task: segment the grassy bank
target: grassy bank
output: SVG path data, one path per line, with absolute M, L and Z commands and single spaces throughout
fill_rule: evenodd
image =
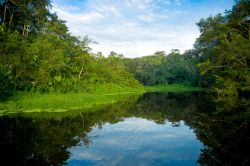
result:
M 24 112 L 28 113 L 35 112 L 65 112 L 75 110 L 84 110 L 88 111 L 93 110 L 87 108 L 91 108 L 114 103 L 125 100 L 132 95 L 140 95 L 146 92 L 155 92 L 159 91 L 164 92 L 184 92 L 199 91 L 204 90 L 200 88 L 184 85 L 177 84 L 173 85 L 163 85 L 147 87 L 138 87 L 136 88 L 124 87 L 112 84 L 103 85 L 97 86 L 90 92 L 76 93 L 68 93 L 64 94 L 58 93 L 46 93 L 46 94 L 27 92 L 21 92 L 16 95 L 8 101 L 0 103 L 0 114 L 12 113 L 19 112 Z
M 196 87 L 188 85 L 180 84 L 170 84 L 168 85 L 162 85 L 152 86 L 148 86 L 144 87 L 145 91 L 150 92 L 191 92 L 198 91 L 202 91 L 206 90 L 204 88 Z
M 29 113 L 34 112 L 64 112 L 74 110 L 78 110 L 82 109 L 91 110 L 85 108 L 98 107 L 96 106 L 111 104 L 123 100 L 128 96 L 135 94 L 143 94 L 144 92 L 143 87 L 132 88 L 128 87 L 123 87 L 118 85 L 110 84 L 101 85 L 94 88 L 89 92 L 77 93 L 68 93 L 64 94 L 60 93 L 43 93 L 43 94 L 35 92 L 21 92 L 17 93 L 14 97 L 7 101 L 0 103 L 0 114 L 20 112 L 25 112 Z

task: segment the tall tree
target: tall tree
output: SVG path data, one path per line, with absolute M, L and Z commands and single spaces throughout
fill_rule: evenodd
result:
M 27 36 L 30 33 L 37 33 L 41 27 L 48 19 L 49 13 L 50 15 L 49 8 L 51 7 L 50 2 L 51 4 L 50 0 L 1 0 L 0 3 L 0 24 L 4 23 L 5 25 L 13 30 L 16 30 L 20 32 L 23 36 Z
M 250 0 L 239 0 L 235 5 L 231 11 L 227 11 L 225 15 L 220 14 L 214 17 L 210 17 L 206 19 L 202 19 L 198 24 L 201 34 L 197 40 L 195 44 L 195 48 L 200 52 L 199 54 L 201 57 L 201 63 L 198 65 L 202 74 L 207 74 L 211 76 L 215 79 L 212 90 L 214 90 L 218 95 L 223 96 L 228 95 L 237 97 L 242 91 L 250 90 L 250 72 L 249 68 L 250 56 L 250 42 L 249 38 L 250 28 L 250 12 L 249 14 Z

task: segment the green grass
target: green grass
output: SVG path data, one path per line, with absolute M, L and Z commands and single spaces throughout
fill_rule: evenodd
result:
M 133 94 L 134 93 L 114 94 L 112 95 L 108 94 L 95 94 L 83 93 L 51 94 L 42 94 L 24 93 L 20 93 L 14 98 L 9 101 L 2 103 L 1 102 L 0 109 L 1 111 L 6 113 L 17 112 L 25 112 L 29 113 L 34 112 L 63 112 L 73 110 L 77 110 L 87 108 L 96 107 L 102 105 L 111 104 L 123 99 Z
M 168 85 L 160 85 L 156 86 L 131 88 L 112 84 L 105 84 L 94 87 L 91 92 L 87 93 L 68 93 L 64 94 L 58 93 L 52 93 L 46 94 L 27 92 L 20 92 L 14 97 L 8 101 L 0 103 L 0 114 L 7 114 L 19 112 L 32 113 L 42 112 L 45 113 L 61 113 L 71 111 L 75 112 L 75 110 L 87 111 L 98 110 L 94 108 L 115 103 L 119 101 L 126 101 L 126 97 L 127 98 L 132 95 L 140 95 L 146 92 L 159 92 L 157 91 L 166 92 L 182 92 L 201 91 L 205 89 L 180 84 Z
M 144 87 L 145 91 L 150 92 L 190 92 L 199 91 L 203 91 L 206 89 L 198 87 L 197 87 L 181 84 L 171 84 L 167 85 L 162 85 L 152 86 L 148 86 Z
M 102 105 L 106 105 L 114 103 L 121 100 L 124 100 L 125 98 L 134 94 L 140 94 L 144 93 L 143 87 L 133 88 L 127 87 L 123 87 L 118 85 L 110 84 L 105 84 L 98 86 L 94 87 L 91 92 L 87 93 L 86 92 L 80 93 L 81 92 L 75 93 L 68 93 L 64 94 L 58 93 L 52 93 L 46 94 L 27 92 L 21 92 L 16 95 L 8 101 L 0 103 L 0 114 L 7 114 L 19 112 L 24 112 L 28 113 L 37 112 L 61 112 L 59 113 L 75 110 L 92 110 L 87 108 L 97 107 Z

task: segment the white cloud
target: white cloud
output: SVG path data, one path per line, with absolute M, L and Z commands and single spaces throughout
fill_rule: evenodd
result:
M 99 20 L 97 19 L 103 18 L 103 15 L 97 12 L 83 13 L 73 13 L 69 12 L 72 11 L 72 7 L 65 7 L 54 6 L 53 9 L 59 16 L 61 18 L 67 21 L 69 25 L 72 24 L 87 24 L 94 23 L 92 22 Z M 75 9 L 79 9 L 77 8 L 73 8 L 73 10 Z
M 168 52 L 172 49 L 179 49 L 182 51 L 192 48 L 195 39 L 199 34 L 198 29 L 195 24 L 198 18 L 194 16 L 195 11 L 184 10 L 181 6 L 187 0 L 126 0 L 122 1 L 112 0 L 87 0 L 79 6 L 54 4 L 53 11 L 57 12 L 60 18 L 67 21 L 70 30 L 74 35 L 81 36 L 87 35 L 99 44 L 90 45 L 93 49 L 93 52 L 98 52 L 100 51 L 107 55 L 112 50 L 130 57 L 150 55 L 159 50 Z

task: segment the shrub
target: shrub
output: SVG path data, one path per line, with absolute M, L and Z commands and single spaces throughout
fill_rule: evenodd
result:
M 5 100 L 7 99 L 14 94 L 14 85 L 10 75 L 7 71 L 7 70 L 4 69 L 4 67 L 0 66 L 0 100 Z

